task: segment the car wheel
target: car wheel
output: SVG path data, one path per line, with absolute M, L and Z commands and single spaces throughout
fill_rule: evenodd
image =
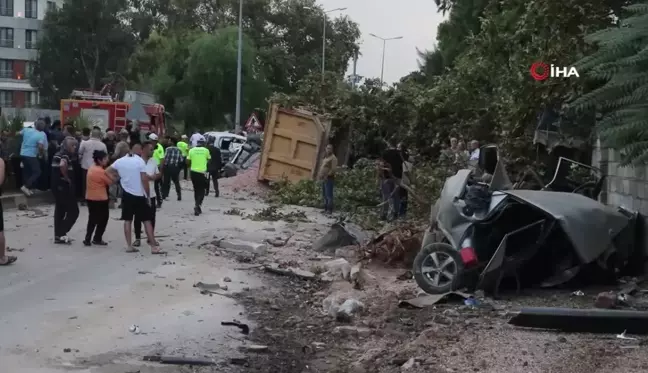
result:
M 428 245 L 422 248 L 414 259 L 413 270 L 415 280 L 419 287 L 427 293 L 432 294 L 438 294 L 456 290 L 461 286 L 464 268 L 462 259 L 458 251 L 453 248 L 450 244 L 437 242 Z

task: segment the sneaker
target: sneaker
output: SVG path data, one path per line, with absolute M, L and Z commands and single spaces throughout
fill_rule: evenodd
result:
M 108 243 L 102 240 L 93 240 L 92 243 L 93 245 L 106 246 L 108 245 Z
M 179 197 L 178 195 L 177 200 L 177 201 L 181 201 L 182 200 L 180 195 Z
M 20 188 L 23 193 L 27 196 L 31 196 L 33 194 L 27 187 L 23 186 L 20 187 L 22 188 Z
M 85 246 L 92 246 L 92 245 L 91 241 L 87 240 L 84 240 L 83 243 Z
M 141 242 L 140 239 L 136 239 L 132 244 L 133 247 L 139 247 L 141 246 Z
M 59 244 L 69 244 L 71 243 L 71 239 L 69 237 L 65 236 L 61 236 L 59 237 L 55 237 L 54 239 L 54 243 Z
M 195 216 L 199 216 L 200 215 L 200 211 L 199 207 L 195 206 L 197 207 L 194 207 L 194 214 Z

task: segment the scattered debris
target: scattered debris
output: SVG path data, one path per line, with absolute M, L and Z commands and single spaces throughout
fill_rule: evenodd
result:
M 209 284 L 200 282 L 193 284 L 193 287 L 197 288 L 200 292 L 200 293 L 204 295 L 209 294 L 215 294 L 227 297 L 232 297 L 228 295 L 217 291 L 220 290 L 227 290 L 227 288 L 218 284 Z
M 277 264 L 272 264 L 267 266 L 264 266 L 264 270 L 271 273 L 287 276 L 294 276 L 306 280 L 311 280 L 316 278 L 318 276 L 314 273 L 309 271 L 302 270 L 298 268 L 290 267 L 282 268 Z
M 374 258 L 387 264 L 402 263 L 407 267 L 411 267 L 417 254 L 421 247 L 423 232 L 423 228 L 412 226 L 414 225 L 403 225 L 388 229 L 377 236 L 373 239 L 364 247 L 363 254 L 365 258 Z
M 340 248 L 353 245 L 360 245 L 366 240 L 366 236 L 359 227 L 355 226 L 355 225 L 343 222 L 338 222 L 333 224 L 328 232 L 314 243 L 313 244 L 312 249 L 317 252 L 333 254 Z
M 629 340 L 638 340 L 637 338 L 629 337 L 626 336 L 626 330 L 625 330 L 620 334 L 616 335 L 617 340 L 618 339 Z
M 291 235 L 284 239 L 279 238 L 271 239 L 267 239 L 266 242 L 272 246 L 275 247 L 282 247 L 286 246 L 288 242 L 294 235 Z
M 131 325 L 129 329 L 130 332 L 134 334 L 140 334 L 141 332 L 139 326 L 135 325 Z
M 643 335 L 648 334 L 648 312 L 624 310 L 592 309 L 550 308 L 531 307 L 525 308 L 518 312 L 509 320 L 509 324 L 524 327 L 560 330 L 564 332 L 576 332 L 612 334 L 621 329 L 628 331 L 632 334 Z
M 266 352 L 269 350 L 268 346 L 264 345 L 245 345 L 239 347 L 240 350 L 245 352 L 249 352 L 258 353 Z
M 597 295 L 596 299 L 594 304 L 596 308 L 607 309 L 612 309 L 616 307 L 618 303 L 618 297 L 616 293 L 609 291 L 611 292 L 602 292 Z
M 212 360 L 208 359 L 190 358 L 184 357 L 162 356 L 152 355 L 154 356 L 144 356 L 142 360 L 152 362 L 157 362 L 162 364 L 173 365 L 182 365 L 205 366 L 211 366 L 217 364 Z
M 224 277 L 223 280 L 223 282 L 230 282 L 232 281 L 231 278 L 227 277 Z
M 8 252 L 24 252 L 25 249 L 23 248 L 17 248 L 7 247 L 6 250 Z
M 570 294 L 573 296 L 583 296 L 586 294 L 583 291 L 579 290 L 575 291 Z
M 250 330 L 248 325 L 235 320 L 234 321 L 228 322 L 225 321 L 221 322 L 221 325 L 226 326 L 235 326 L 239 328 L 242 334 L 247 335 L 249 334 Z
M 232 208 L 230 209 L 225 211 L 224 214 L 227 215 L 238 216 L 242 216 L 243 214 L 242 210 L 241 210 L 237 208 Z
M 413 307 L 414 308 L 424 308 L 449 301 L 464 301 L 472 297 L 470 294 L 456 291 L 454 292 L 450 292 L 439 294 L 432 294 L 405 300 L 400 301 L 398 305 L 403 308 Z
M 255 214 L 249 215 L 246 217 L 254 221 L 278 221 L 282 220 L 288 222 L 308 222 L 306 214 L 302 211 L 296 211 L 285 213 L 281 212 L 277 206 L 270 206 L 261 210 L 257 210 Z

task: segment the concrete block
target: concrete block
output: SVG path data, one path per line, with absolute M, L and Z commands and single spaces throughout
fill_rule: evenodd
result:
M 263 255 L 267 253 L 267 245 L 261 243 L 257 243 L 240 240 L 234 239 L 223 239 L 218 244 L 219 247 L 230 250 L 243 251 L 249 252 L 260 255 Z
M 631 189 L 630 191 L 631 180 L 626 178 L 622 180 L 622 186 L 623 194 L 628 195 L 630 195 Z

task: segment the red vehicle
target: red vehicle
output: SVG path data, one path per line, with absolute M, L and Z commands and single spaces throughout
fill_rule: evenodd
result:
M 163 136 L 165 132 L 165 109 L 163 105 L 156 103 L 153 95 L 147 93 L 134 91 L 124 91 L 124 101 L 118 101 L 110 95 L 90 91 L 74 90 L 69 99 L 61 100 L 60 119 L 63 124 L 81 116 L 87 118 L 94 126 L 98 126 L 104 131 L 113 131 L 117 132 L 124 128 L 130 121 L 137 121 L 140 129 L 145 132 L 151 131 Z

